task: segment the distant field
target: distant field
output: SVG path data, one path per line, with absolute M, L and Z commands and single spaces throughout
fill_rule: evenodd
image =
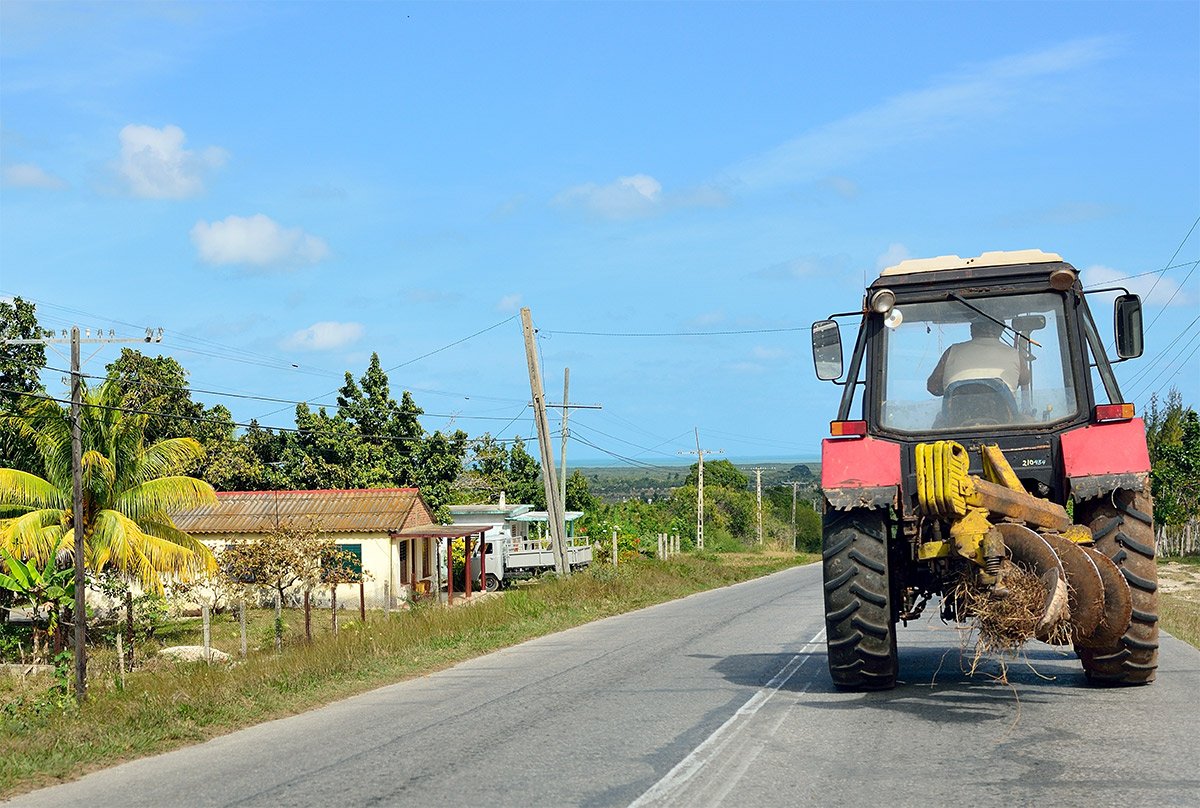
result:
M 614 501 L 635 497 L 643 499 L 657 499 L 668 495 L 671 489 L 683 485 L 690 471 L 690 465 L 637 467 L 621 466 L 575 466 L 588 479 L 591 493 L 606 500 Z M 753 468 L 763 468 L 762 480 L 764 488 L 778 486 L 792 480 L 815 483 L 819 477 L 820 464 L 815 462 L 791 461 L 734 464 L 753 481 Z

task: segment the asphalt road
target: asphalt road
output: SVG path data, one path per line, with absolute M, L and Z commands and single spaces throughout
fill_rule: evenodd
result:
M 1200 652 L 1168 636 L 1163 642 L 1158 683 L 1120 691 L 1088 688 L 1074 657 L 1043 645 L 1029 645 L 1026 660 L 1008 666 L 1009 685 L 994 681 L 995 665 L 968 677 L 958 631 L 933 620 L 901 630 L 902 685 L 892 692 L 862 695 L 834 691 L 825 672 L 819 568 L 810 566 L 591 624 L 495 653 L 424 678 L 384 688 L 307 713 L 247 729 L 200 745 L 112 768 L 13 800 L 19 806 L 256 806 L 337 805 L 641 806 L 944 805 L 1139 806 L 1200 805 Z

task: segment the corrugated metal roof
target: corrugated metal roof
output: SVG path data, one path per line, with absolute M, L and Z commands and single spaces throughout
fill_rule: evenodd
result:
M 175 523 L 181 530 L 191 534 L 218 534 L 265 533 L 282 524 L 302 524 L 311 517 L 324 532 L 398 532 L 404 528 L 433 523 L 428 509 L 420 499 L 419 490 L 415 488 L 290 491 L 217 492 L 218 503 L 171 515 Z

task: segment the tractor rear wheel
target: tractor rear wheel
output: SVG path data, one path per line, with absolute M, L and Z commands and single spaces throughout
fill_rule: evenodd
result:
M 827 511 L 823 528 L 823 561 L 824 595 L 829 670 L 834 684 L 839 688 L 856 691 L 889 689 L 895 686 L 898 669 L 895 622 L 893 616 L 888 545 L 888 526 L 885 513 L 877 510 L 857 509 L 849 511 Z
M 1115 563 L 1129 587 L 1132 598 L 1132 616 L 1128 627 L 1119 639 L 1106 647 L 1077 649 L 1089 681 L 1099 685 L 1137 685 L 1152 682 L 1156 674 L 1158 651 L 1158 600 L 1155 543 L 1152 521 L 1153 503 L 1148 491 L 1137 492 L 1120 490 L 1078 507 L 1081 521 L 1089 526 L 1096 540 L 1096 548 Z

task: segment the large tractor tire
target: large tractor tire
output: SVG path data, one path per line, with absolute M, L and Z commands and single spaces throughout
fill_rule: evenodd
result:
M 898 661 L 888 546 L 888 527 L 885 513 L 877 510 L 857 509 L 846 512 L 828 511 L 825 516 L 823 531 L 823 574 L 828 663 L 833 682 L 838 688 L 857 691 L 890 689 L 896 685 Z
M 1149 493 L 1120 490 L 1079 506 L 1078 513 L 1093 532 L 1097 549 L 1113 561 L 1128 585 L 1132 598 L 1132 615 L 1128 626 L 1118 640 L 1104 647 L 1077 649 L 1089 681 L 1094 684 L 1112 686 L 1147 684 L 1155 679 L 1158 653 L 1158 600 L 1155 543 L 1152 521 L 1153 503 Z

